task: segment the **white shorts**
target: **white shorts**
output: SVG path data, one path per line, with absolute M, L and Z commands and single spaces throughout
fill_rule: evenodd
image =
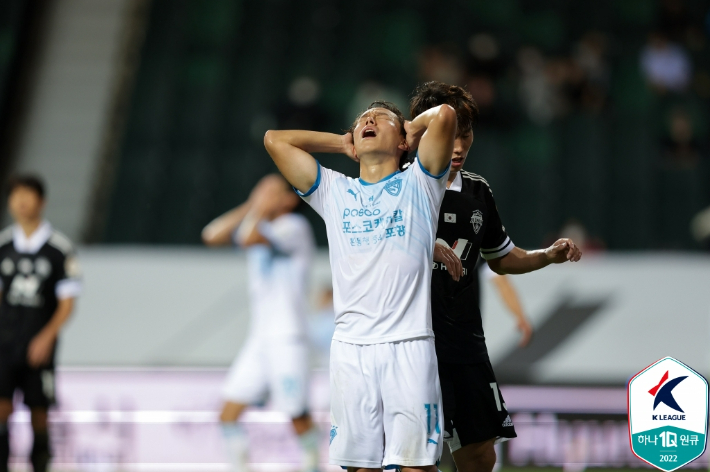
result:
M 237 403 L 252 405 L 264 402 L 270 395 L 274 408 L 295 418 L 307 413 L 308 375 L 308 347 L 306 342 L 297 340 L 286 340 L 282 341 L 264 340 L 251 336 L 230 368 L 223 390 L 225 400 Z
M 391 466 L 426 466 L 436 464 L 441 456 L 443 443 L 443 414 L 434 338 L 420 338 L 412 340 L 368 345 L 358 345 L 332 341 L 330 367 L 331 405 L 330 464 L 348 467 L 377 468 Z

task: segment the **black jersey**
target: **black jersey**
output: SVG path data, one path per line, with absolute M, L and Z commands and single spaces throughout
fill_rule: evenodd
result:
M 15 363 L 26 358 L 27 347 L 32 338 L 50 321 L 57 307 L 59 298 L 78 296 L 79 285 L 78 274 L 78 266 L 72 245 L 66 237 L 55 231 L 45 221 L 30 239 L 29 247 L 18 247 L 18 229 L 14 227 L 7 228 L 0 233 L 0 287 L 2 294 L 0 305 L 0 356 L 9 356 Z
M 487 361 L 488 357 L 479 304 L 479 283 L 476 265 L 480 254 L 486 259 L 493 259 L 504 256 L 514 247 L 503 226 L 489 185 L 481 176 L 465 171 L 460 171 L 461 191 L 447 189 L 440 209 L 437 234 L 437 240 L 443 240 L 455 251 L 462 261 L 464 273 L 459 282 L 454 281 L 443 264 L 435 262 L 432 279 L 432 317 L 438 358 L 444 362 L 469 363 Z M 458 177 L 453 186 L 459 182 Z

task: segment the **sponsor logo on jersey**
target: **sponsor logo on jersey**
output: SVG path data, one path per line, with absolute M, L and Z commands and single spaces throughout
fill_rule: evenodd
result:
M 31 260 L 26 258 L 21 258 L 23 259 L 20 259 L 17 266 L 19 272 L 26 275 L 32 273 L 33 269 L 33 264 Z
M 502 425 L 502 427 L 510 427 L 514 426 L 513 422 L 510 416 L 511 415 L 508 415 Z
M 658 361 L 637 374 L 628 383 L 629 433 L 632 451 L 636 456 L 659 469 L 670 472 L 688 464 L 702 455 L 706 447 L 708 412 L 708 383 L 702 376 L 689 367 L 670 356 Z
M 483 223 L 483 215 L 481 211 L 479 210 L 474 210 L 471 218 L 471 222 L 473 226 L 474 232 L 477 234 L 481 228 Z
M 4 276 L 9 276 L 13 273 L 15 269 L 15 265 L 11 258 L 5 258 L 0 265 L 0 270 Z
M 38 257 L 35 262 L 35 272 L 43 278 L 47 278 L 51 274 L 52 268 L 51 264 L 49 260 L 43 257 Z
M 402 187 L 402 183 L 401 179 L 394 179 L 389 182 L 385 185 L 384 190 L 388 193 L 393 196 L 398 196 L 400 192 Z
M 347 192 L 348 193 L 352 195 L 355 200 L 357 200 L 357 193 L 359 192 L 356 192 L 352 189 L 348 189 Z
M 456 223 L 456 214 L 454 213 L 445 213 L 444 216 L 444 221 L 448 223 Z

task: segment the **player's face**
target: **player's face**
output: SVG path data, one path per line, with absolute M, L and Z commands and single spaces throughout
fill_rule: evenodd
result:
M 8 201 L 8 207 L 10 215 L 18 222 L 32 220 L 39 218 L 44 206 L 44 200 L 38 195 L 36 191 L 28 187 L 18 186 L 10 193 Z
M 451 172 L 452 174 L 461 170 L 464 164 L 473 141 L 473 134 L 470 130 L 459 137 L 458 135 L 455 140 L 451 165 Z
M 378 153 L 391 154 L 397 156 L 400 150 L 405 150 L 407 149 L 405 136 L 401 133 L 401 126 L 396 115 L 392 112 L 383 108 L 374 108 L 368 110 L 359 117 L 353 132 L 353 140 L 357 156 L 361 157 L 369 153 Z

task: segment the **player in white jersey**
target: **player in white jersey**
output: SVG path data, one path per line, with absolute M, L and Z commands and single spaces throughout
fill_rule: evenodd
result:
M 318 433 L 307 410 L 308 376 L 308 352 L 306 322 L 306 285 L 314 249 L 312 230 L 305 217 L 292 212 L 300 200 L 280 175 L 270 175 L 261 180 L 245 203 L 214 220 L 202 232 L 203 241 L 210 246 L 234 243 L 246 248 L 249 275 L 249 287 L 251 318 L 250 332 L 244 347 L 230 369 L 223 393 L 225 400 L 220 418 L 230 454 L 234 471 L 240 472 L 246 470 L 248 447 L 245 432 L 237 420 L 247 406 L 261 403 L 269 393 L 275 407 L 291 417 L 304 454 L 303 469 L 307 472 L 318 470 Z
M 376 101 L 355 122 L 350 133 L 343 135 L 305 131 L 268 131 L 265 137 L 265 147 L 285 177 L 325 221 L 328 236 L 333 284 L 336 327 L 331 350 L 331 404 L 330 463 L 354 470 L 390 468 L 434 472 L 442 449 L 442 409 L 430 308 L 431 267 L 439 208 L 445 191 L 456 129 L 456 114 L 448 104 L 433 108 L 408 123 L 394 105 Z M 343 153 L 360 162 L 360 178 L 354 179 L 321 166 L 310 153 Z M 401 154 L 419 146 L 415 164 L 403 172 L 397 171 Z

